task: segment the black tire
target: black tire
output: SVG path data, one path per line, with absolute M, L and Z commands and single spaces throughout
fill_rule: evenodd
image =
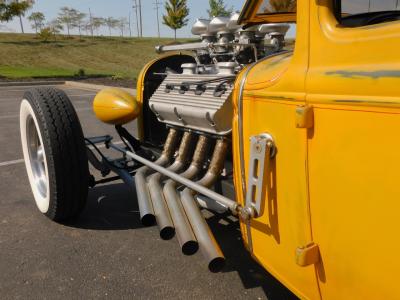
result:
M 51 88 L 35 88 L 25 93 L 21 106 L 20 118 L 21 124 L 21 135 L 25 161 L 31 186 L 35 197 L 36 203 L 40 211 L 52 220 L 59 222 L 77 217 L 85 207 L 88 191 L 89 172 L 84 137 L 78 117 L 67 95 L 62 90 Z M 36 124 L 38 144 L 42 152 L 41 160 L 46 176 L 46 197 L 39 197 L 31 178 L 34 159 L 29 156 L 32 151 L 26 143 L 32 143 L 27 135 L 29 122 Z M 44 202 L 39 206 L 39 200 Z

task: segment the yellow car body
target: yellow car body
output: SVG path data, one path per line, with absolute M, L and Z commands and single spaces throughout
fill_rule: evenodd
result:
M 297 21 L 297 35 L 294 51 L 271 56 L 245 68 L 237 78 L 233 97 L 234 109 L 233 129 L 234 179 L 237 201 L 243 205 L 248 175 L 250 136 L 267 133 L 273 136 L 277 149 L 276 157 L 267 162 L 265 193 L 262 202 L 262 215 L 248 222 L 240 221 L 244 243 L 257 261 L 300 298 L 307 299 L 400 299 L 400 285 L 396 282 L 400 264 L 397 260 L 400 244 L 397 237 L 400 226 L 400 193 L 398 173 L 400 169 L 400 139 L 398 133 L 400 126 L 400 22 L 396 21 L 354 28 L 341 27 L 333 13 L 332 0 L 297 0 L 297 16 L 273 16 L 271 22 Z M 242 22 L 259 22 L 254 13 L 261 1 L 248 1 L 246 10 L 242 13 Z M 144 73 L 154 61 L 145 67 L 138 81 L 138 101 L 142 99 Z

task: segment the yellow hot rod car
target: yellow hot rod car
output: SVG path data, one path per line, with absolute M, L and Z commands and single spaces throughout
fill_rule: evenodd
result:
M 201 212 L 201 208 L 217 211 L 229 211 L 240 218 L 242 235 L 246 247 L 257 261 L 300 298 L 309 299 L 400 299 L 400 285 L 396 284 L 400 246 L 395 234 L 400 227 L 399 200 L 400 141 L 395 134 L 400 125 L 400 5 L 396 0 L 248 0 L 240 13 L 228 18 L 198 19 L 191 30 L 200 37 L 199 42 L 156 47 L 157 52 L 165 54 L 144 66 L 138 81 L 136 98 L 119 89 L 105 89 L 94 98 L 93 109 L 100 120 L 114 125 L 125 146 L 117 145 L 110 136 L 85 138 L 73 107 L 62 91 L 51 89 L 35 89 L 26 93 L 21 105 L 21 133 L 24 156 L 31 185 L 38 208 L 52 220 L 60 221 L 77 216 L 85 204 L 88 188 L 106 180 L 97 180 L 89 173 L 88 162 L 105 176 L 112 172 L 130 186 L 136 192 L 142 225 L 157 223 L 162 239 L 177 237 L 183 253 L 190 255 L 201 249 L 211 272 L 222 270 L 225 259 Z M 285 33 L 296 28 L 295 49 L 285 48 Z M 101 153 L 99 143 L 122 154 L 121 158 L 111 159 Z M 133 137 L 122 125 L 136 119 L 140 136 Z

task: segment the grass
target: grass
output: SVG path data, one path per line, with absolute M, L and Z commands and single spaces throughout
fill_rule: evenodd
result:
M 44 42 L 32 34 L 18 34 L 0 33 L 0 76 L 14 79 L 21 78 L 69 77 L 76 75 L 80 68 L 84 70 L 86 75 L 99 76 L 115 76 L 119 78 L 127 78 L 135 80 L 144 64 L 157 56 L 154 50 L 155 45 L 172 43 L 173 39 L 144 38 L 140 39 L 136 38 L 104 37 L 85 37 L 81 39 L 75 36 L 70 38 L 60 37 L 56 41 Z M 178 42 L 188 42 L 192 40 L 182 39 Z

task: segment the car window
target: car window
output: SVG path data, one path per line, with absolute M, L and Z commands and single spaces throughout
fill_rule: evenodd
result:
M 285 13 L 291 13 L 296 12 L 297 0 L 264 0 L 259 8 L 258 12 L 256 13 L 259 15 L 264 14 Z
M 342 16 L 346 16 L 350 15 L 376 12 L 385 11 L 396 11 L 400 10 L 400 0 L 341 0 L 341 8 Z
M 400 0 L 335 0 L 334 4 L 336 17 L 341 24 L 347 27 L 357 27 L 371 25 L 380 23 L 400 20 Z

